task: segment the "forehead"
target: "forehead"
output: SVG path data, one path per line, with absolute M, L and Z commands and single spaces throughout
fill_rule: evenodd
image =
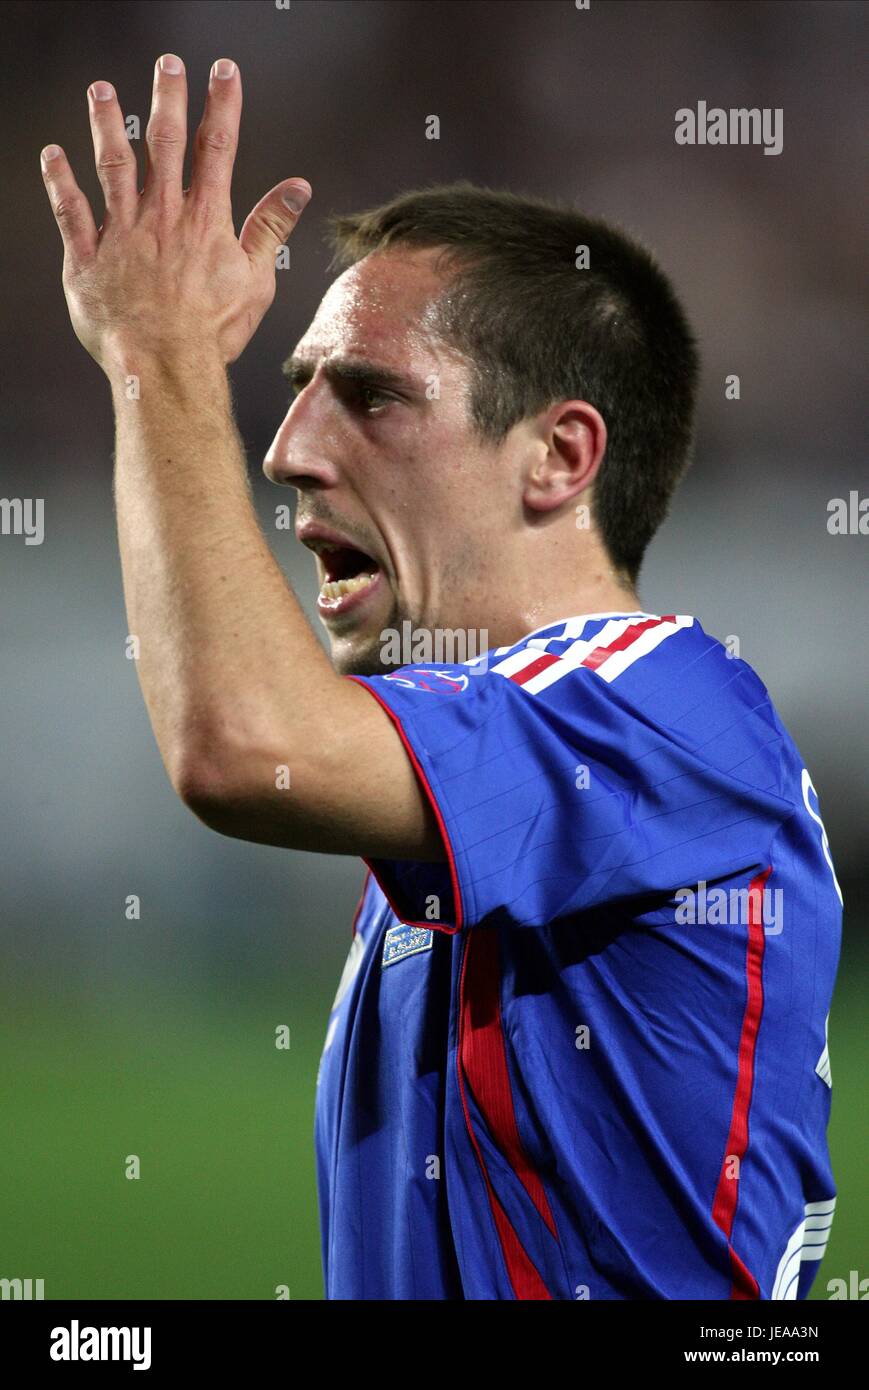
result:
M 436 303 L 446 287 L 446 279 L 436 270 L 437 248 L 405 248 L 373 253 L 349 268 L 329 288 L 293 355 L 314 361 L 333 356 L 365 356 L 395 367 L 416 359 L 422 361 L 443 355 L 446 347 L 435 332 Z

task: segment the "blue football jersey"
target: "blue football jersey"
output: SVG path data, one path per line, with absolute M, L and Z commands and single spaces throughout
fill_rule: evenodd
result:
M 446 850 L 445 864 L 371 861 L 347 961 L 329 1021 L 318 1081 L 316 1143 L 326 1294 L 333 1299 L 789 1299 L 805 1298 L 827 1242 L 836 1198 L 826 1140 L 831 1094 L 827 1025 L 840 945 L 841 899 L 813 784 L 759 677 L 690 617 L 626 613 L 570 617 L 470 663 L 415 665 L 360 681 L 394 721 L 434 810 Z

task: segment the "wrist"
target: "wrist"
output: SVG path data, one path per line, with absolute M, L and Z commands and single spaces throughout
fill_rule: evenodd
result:
M 109 381 L 115 406 L 120 406 L 145 399 L 147 395 L 155 391 L 202 400 L 204 396 L 213 401 L 215 394 L 229 402 L 229 390 L 226 366 L 217 344 L 188 339 L 156 348 L 115 336 L 105 345 L 100 363 Z

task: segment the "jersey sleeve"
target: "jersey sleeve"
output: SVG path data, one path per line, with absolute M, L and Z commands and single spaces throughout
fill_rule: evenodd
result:
M 682 886 L 726 878 L 743 869 L 765 866 L 766 849 L 794 807 L 787 799 L 740 778 L 740 772 L 709 763 L 683 739 L 621 698 L 616 687 L 586 670 L 573 670 L 538 695 L 491 669 L 479 674 L 465 667 L 429 665 L 371 677 L 349 677 L 368 689 L 393 720 L 435 813 L 446 851 L 446 865 L 371 859 L 368 864 L 398 918 L 409 925 L 453 931 L 481 924 L 542 927 L 579 911 L 646 895 L 672 895 Z

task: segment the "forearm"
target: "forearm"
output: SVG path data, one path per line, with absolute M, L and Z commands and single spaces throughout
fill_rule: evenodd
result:
M 227 373 L 215 352 L 193 350 L 168 360 L 121 358 L 110 375 L 116 420 L 115 499 L 129 633 L 139 639 L 138 675 L 159 748 L 173 785 L 183 794 L 191 785 L 232 779 L 234 760 L 263 757 L 263 775 L 275 776 L 275 760 L 291 764 L 296 752 L 323 742 L 321 723 L 333 687 L 343 686 L 310 629 L 259 528 L 251 500 L 241 442 L 234 422 Z M 292 747 L 276 747 L 276 730 L 292 732 Z M 127 378 L 138 378 L 138 399 L 131 399 Z

